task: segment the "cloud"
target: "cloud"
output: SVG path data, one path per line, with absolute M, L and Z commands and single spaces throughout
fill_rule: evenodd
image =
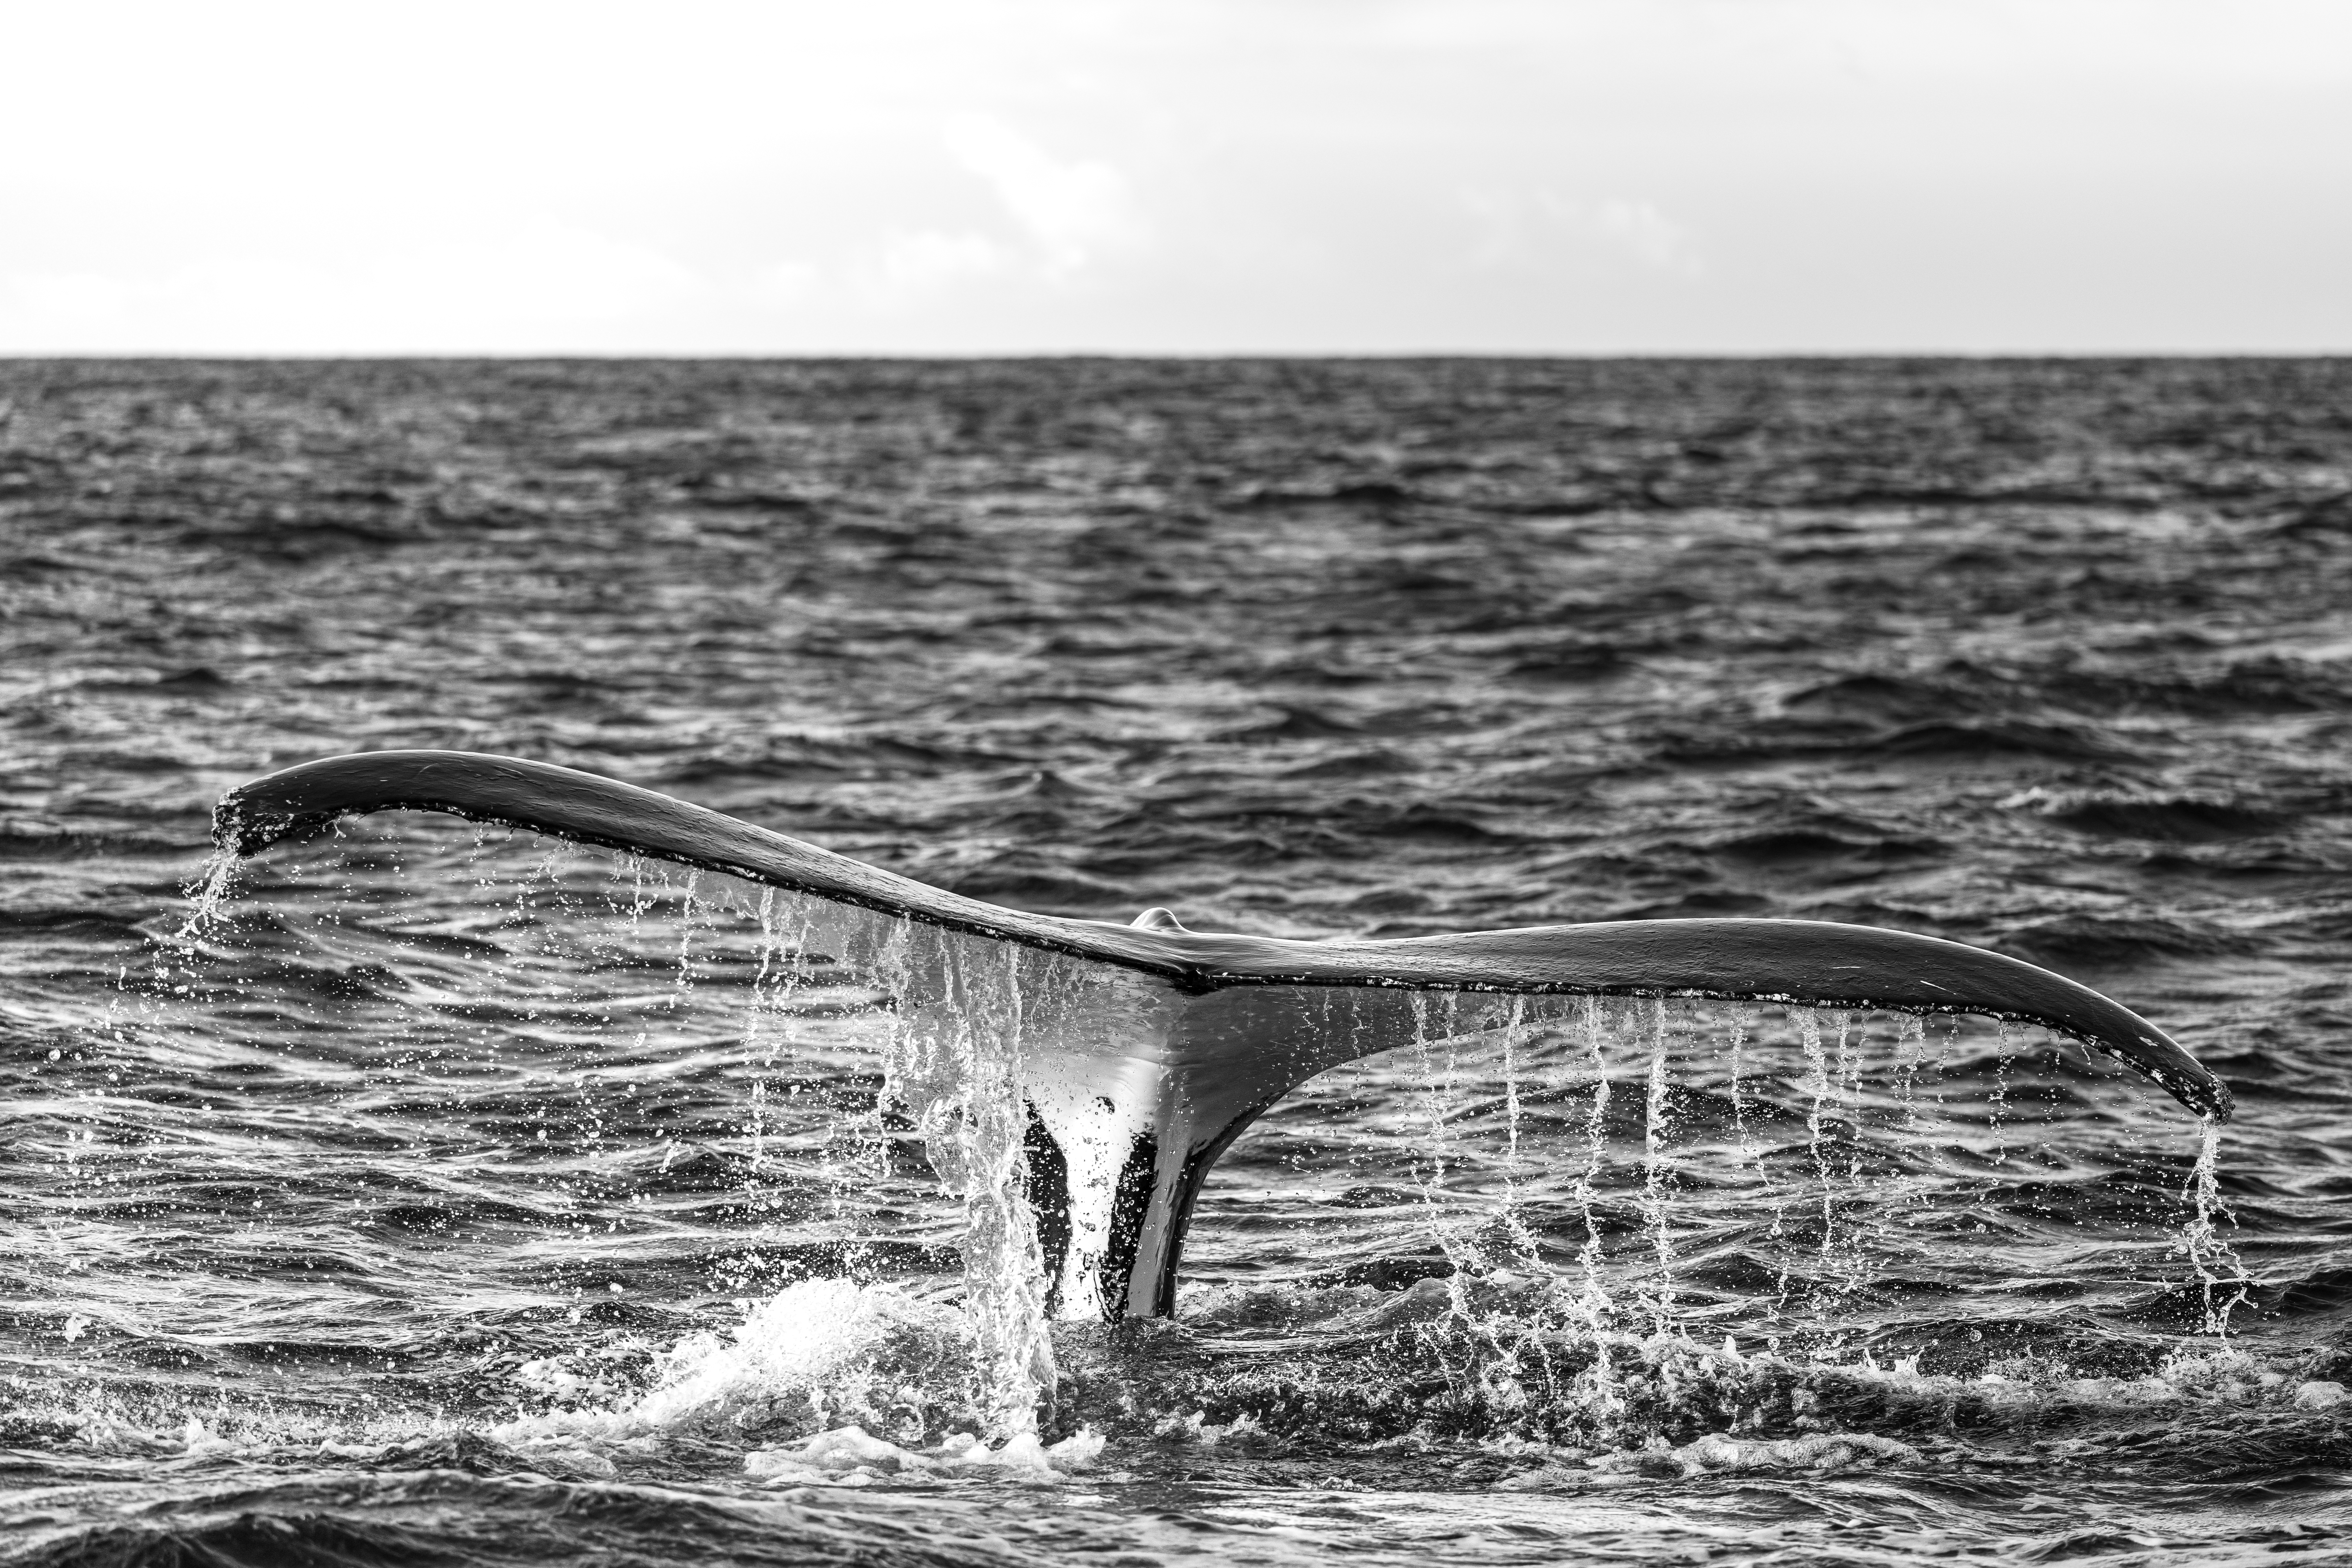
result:
M 980 233 L 926 229 L 890 232 L 877 249 L 849 263 L 845 277 L 853 293 L 868 307 L 887 310 L 914 304 L 971 280 L 1001 275 L 1011 269 L 1016 258 L 1002 243 Z
M 1469 255 L 1474 266 L 1495 270 L 1543 270 L 1568 251 L 1613 250 L 1654 269 L 1695 278 L 1705 272 L 1705 262 L 1689 231 L 1649 200 L 1612 197 L 1595 205 L 1570 201 L 1549 190 L 1482 189 L 1462 192 L 1461 201 L 1473 218 L 1475 233 Z
M 0 343 L 16 351 L 338 353 L 456 350 L 477 344 L 496 352 L 532 352 L 558 345 L 583 330 L 614 326 L 694 298 L 705 290 L 698 274 L 656 251 L 568 226 L 523 224 L 460 239 L 376 248 L 338 247 L 310 257 L 221 247 L 167 271 L 30 271 L 0 277 Z M 352 335 L 354 320 L 370 322 L 366 336 Z
M 1704 270 L 1704 264 L 1692 244 L 1689 234 L 1650 202 L 1612 198 L 1602 204 L 1594 218 L 1594 227 L 1601 237 L 1653 268 L 1695 277 Z
M 79 272 L 16 274 L 0 280 L 8 316 L 61 328 L 106 328 L 122 321 L 142 299 L 154 294 L 152 287 L 142 288 L 134 281 L 100 273 Z
M 940 137 L 955 163 L 984 182 L 1017 233 L 1004 238 L 962 225 L 887 226 L 878 237 L 837 256 L 827 265 L 791 261 L 767 269 L 754 285 L 764 303 L 787 308 L 806 306 L 834 285 L 867 310 L 886 314 L 901 311 L 984 281 L 1066 283 L 1114 253 L 1131 251 L 1149 244 L 1150 232 L 1119 171 L 1101 160 L 1057 161 L 1027 137 L 991 115 L 963 115 L 941 124 Z
M 810 300 L 823 286 L 824 270 L 815 263 L 791 258 L 759 269 L 752 280 L 751 291 L 753 298 L 763 304 L 785 307 L 798 306 Z
M 1576 224 L 1579 210 L 1551 192 L 1508 189 L 1475 189 L 1463 192 L 1460 198 L 1478 231 L 1469 257 L 1474 265 L 1487 269 L 1518 269 L 1540 267 L 1549 237 Z
M 950 120 L 941 130 L 949 152 L 961 165 L 988 183 L 1001 204 L 1026 233 L 1048 278 L 1060 279 L 1077 272 L 1109 252 L 1139 248 L 1150 242 L 1150 230 L 1119 170 L 1099 159 L 1059 163 L 1032 141 L 992 116 L 968 115 Z

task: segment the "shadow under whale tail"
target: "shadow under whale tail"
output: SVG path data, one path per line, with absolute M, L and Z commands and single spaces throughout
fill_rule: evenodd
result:
M 1120 982 L 1118 1005 L 1089 1026 L 1042 1030 L 1020 1056 L 1025 1184 L 1051 1287 L 1066 1303 L 1112 1318 L 1170 1313 L 1185 1227 L 1207 1171 L 1244 1127 L 1297 1085 L 1334 1065 L 1421 1038 L 1414 994 L 1433 991 L 1742 999 L 1914 1013 L 1973 1013 L 2045 1026 L 2125 1062 L 2202 1117 L 2228 1119 L 2230 1090 L 2160 1030 L 2104 994 L 2020 960 L 1928 936 L 1820 921 L 1726 919 L 1602 922 L 1381 941 L 1306 942 L 1191 931 L 1157 909 L 1128 925 L 1029 914 L 944 891 L 667 795 L 552 764 L 463 752 L 405 750 L 339 757 L 290 768 L 228 792 L 215 813 L 215 841 L 241 857 L 348 816 L 389 809 L 430 810 L 657 858 L 938 928 L 1109 966 Z M 961 993 L 937 974 L 922 985 L 934 1013 L 952 1013 Z

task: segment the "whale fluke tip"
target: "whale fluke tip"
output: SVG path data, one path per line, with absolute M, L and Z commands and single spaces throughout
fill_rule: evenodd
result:
M 332 821 L 332 816 L 307 818 L 297 815 L 263 813 L 247 809 L 250 804 L 244 790 L 232 790 L 224 795 L 214 810 L 210 837 L 217 850 L 239 858 L 249 858 L 289 837 L 299 837 L 304 829 Z

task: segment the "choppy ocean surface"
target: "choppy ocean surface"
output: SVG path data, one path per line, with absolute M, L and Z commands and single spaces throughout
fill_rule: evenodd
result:
M 26 1563 L 752 1563 L 2352 1562 L 2352 363 L 5 363 L 0 383 L 0 1561 Z M 1995 947 L 2097 985 L 2167 1028 L 2232 1086 L 2239 1114 L 2215 1136 L 2152 1086 L 2031 1029 L 1751 1005 L 1431 997 L 1426 1042 L 1319 1078 L 1246 1134 L 1209 1179 L 1172 1321 L 1056 1324 L 1033 1436 L 1006 1440 L 1003 1381 L 972 1353 L 961 1212 L 882 1083 L 893 1018 L 887 966 L 810 949 L 759 889 L 421 814 L 385 814 L 259 858 L 197 919 L 210 805 L 227 785 L 322 754 L 417 745 L 520 754 L 640 783 L 981 899 L 1097 919 L 1166 904 L 1197 930 L 1383 936 L 1651 915 L 1785 915 L 1885 925 Z

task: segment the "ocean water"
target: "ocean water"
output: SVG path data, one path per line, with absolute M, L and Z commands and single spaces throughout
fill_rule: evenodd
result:
M 2352 1562 L 2352 365 L 2333 362 L 1140 363 L 4 364 L 0 390 L 0 1562 L 750 1563 Z M 924 1073 L 888 930 L 729 879 L 417 813 L 378 815 L 253 859 L 199 904 L 211 805 L 226 787 L 314 756 L 418 745 L 525 755 L 643 784 L 980 899 L 1100 920 L 1164 904 L 1197 930 L 1388 936 L 1640 916 L 1780 915 L 1895 926 L 2011 952 L 2102 988 L 2168 1030 L 2233 1088 L 2238 1118 L 2218 1129 L 2062 1039 L 1986 1021 L 1675 1000 L 1427 996 L 1417 1043 L 1315 1079 L 1241 1139 L 1202 1194 L 1174 1319 L 1002 1331 L 1028 1291 L 1018 1243 L 971 1245 L 1003 1184 L 957 1140 L 987 1097 Z M 1005 969 L 1011 1000 L 1076 975 Z

